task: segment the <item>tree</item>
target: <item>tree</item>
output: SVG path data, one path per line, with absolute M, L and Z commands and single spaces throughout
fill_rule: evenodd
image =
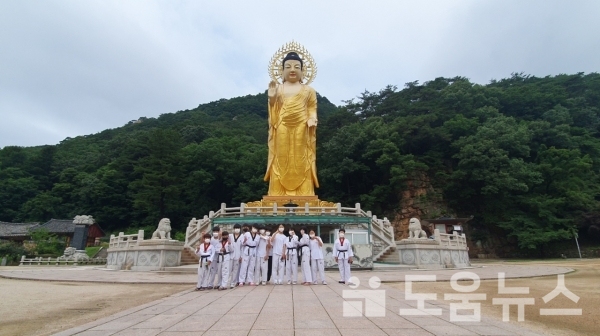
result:
M 47 254 L 58 256 L 62 255 L 65 245 L 64 241 L 60 240 L 56 234 L 50 233 L 47 229 L 43 228 L 37 228 L 30 232 L 31 236 L 31 240 L 33 241 L 35 246 L 34 250 L 36 254 L 40 255 Z
M 175 131 L 156 129 L 148 134 L 147 145 L 149 155 L 138 160 L 134 168 L 134 174 L 139 177 L 129 185 L 133 201 L 133 206 L 136 211 L 136 218 L 141 226 L 149 226 L 153 225 L 162 218 L 166 217 L 170 218 L 175 227 L 182 217 L 179 211 L 182 206 L 181 195 L 183 173 L 181 167 L 181 159 L 179 152 L 181 145 L 180 135 Z

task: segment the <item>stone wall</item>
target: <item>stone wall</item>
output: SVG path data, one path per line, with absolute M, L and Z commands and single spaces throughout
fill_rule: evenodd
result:
M 350 266 L 353 268 L 372 269 L 373 265 L 373 261 L 372 258 L 373 254 L 372 249 L 372 244 L 352 244 L 352 248 L 354 255 L 354 263 Z M 333 253 L 333 244 L 323 244 L 322 249 L 323 251 L 325 268 L 332 269 L 337 269 L 338 265 L 335 261 Z

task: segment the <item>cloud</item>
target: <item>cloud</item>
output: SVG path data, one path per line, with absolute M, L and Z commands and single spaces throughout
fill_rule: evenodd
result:
M 509 76 L 511 72 L 520 71 L 540 76 L 568 73 L 597 71 L 600 65 L 599 21 L 594 16 L 600 9 L 598 1 L 375 1 L 327 1 L 221 1 L 86 1 L 0 2 L 0 146 L 54 144 L 65 138 L 94 133 L 120 126 L 141 116 L 152 117 L 189 108 L 214 100 L 257 93 L 265 90 L 269 79 L 266 69 L 272 54 L 283 44 L 293 39 L 305 45 L 317 62 L 320 71 L 312 86 L 335 103 L 355 97 L 365 90 L 376 91 L 389 84 L 401 86 L 406 82 L 462 75 L 480 83 Z

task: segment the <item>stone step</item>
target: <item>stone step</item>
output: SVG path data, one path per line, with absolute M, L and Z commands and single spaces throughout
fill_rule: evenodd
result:
M 384 256 L 377 259 L 380 260 L 390 260 L 390 261 L 394 260 L 399 261 L 400 259 L 398 255 L 387 255 L 389 256 Z
M 164 274 L 197 274 L 198 270 L 198 264 L 196 261 L 194 264 L 178 266 L 179 267 L 165 267 L 164 270 L 160 271 L 156 271 L 155 273 Z
M 387 263 L 374 262 L 373 265 L 373 270 L 376 271 L 389 271 L 408 270 L 413 269 L 416 267 L 415 266 L 399 264 Z

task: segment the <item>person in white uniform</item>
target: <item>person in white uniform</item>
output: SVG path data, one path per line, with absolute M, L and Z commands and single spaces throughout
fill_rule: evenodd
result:
M 300 228 L 300 237 L 298 247 L 298 251 L 301 256 L 301 262 L 302 278 L 303 278 L 302 285 L 310 285 L 312 282 L 312 278 L 310 262 L 310 255 L 311 257 L 309 243 L 310 239 L 306 228 Z
M 259 227 L 259 234 L 260 238 L 257 249 L 256 270 L 255 275 L 256 283 L 259 284 L 266 285 L 267 280 L 269 251 L 271 246 L 270 243 L 270 237 L 266 235 L 266 230 L 264 226 Z
M 255 265 L 257 253 L 257 247 L 260 240 L 260 236 L 258 234 L 258 229 L 256 224 L 252 226 L 251 232 L 246 232 L 243 239 L 242 246 L 242 261 L 240 271 L 239 282 L 239 286 L 243 286 L 245 282 L 250 284 L 249 285 L 253 286 L 257 285 L 254 282 L 254 277 Z
M 273 246 L 272 246 L 270 241 L 271 235 L 270 229 L 267 229 L 265 234 L 268 238 L 269 240 L 269 244 L 270 248 L 268 250 L 268 265 L 267 278 L 267 282 L 269 282 L 271 278 L 272 268 Z
M 195 254 L 199 257 L 198 278 L 196 289 L 198 291 L 204 291 L 208 284 L 210 270 L 210 266 L 214 255 L 213 247 L 211 244 L 211 234 L 203 234 L 203 242 L 198 244 L 196 248 Z
M 283 279 L 285 263 L 286 254 L 285 243 L 286 238 L 284 234 L 284 226 L 282 223 L 278 228 L 273 234 L 271 238 L 271 243 L 273 248 L 272 269 L 272 275 L 273 283 L 277 285 L 281 285 L 283 283 Z
M 233 248 L 233 252 L 230 256 L 230 275 L 229 284 L 232 289 L 238 284 L 240 269 L 241 259 L 241 251 L 242 247 L 243 235 L 240 231 L 241 231 L 241 224 L 234 224 L 234 233 L 229 234 L 229 242 Z
M 212 262 L 210 267 L 210 271 L 207 289 L 218 289 L 222 280 L 220 271 L 218 269 L 218 265 L 216 262 Z M 213 247 L 213 261 L 216 260 L 216 255 L 220 249 L 221 239 L 221 231 L 219 227 L 215 226 L 212 230 L 211 244 Z M 215 279 L 217 280 L 217 284 L 215 286 Z
M 229 234 L 227 231 L 223 231 L 222 236 L 220 247 L 218 252 L 216 255 L 216 263 L 218 263 L 218 268 L 221 274 L 221 282 L 218 289 L 221 290 L 225 290 L 229 288 L 228 286 L 230 266 L 230 259 L 233 253 L 234 249 L 232 245 L 229 241 Z
M 317 283 L 317 276 L 319 276 L 321 281 L 323 285 L 327 284 L 325 279 L 324 264 L 324 259 L 322 249 L 323 243 L 321 238 L 315 235 L 315 231 L 310 229 L 309 234 L 309 245 L 311 260 L 311 271 L 312 283 L 316 285 Z
M 287 280 L 287 284 L 297 284 L 298 257 L 297 253 L 298 243 L 298 237 L 295 233 L 294 229 L 290 227 L 288 234 L 289 234 L 285 241 L 286 253 L 286 259 L 285 264 L 286 266 L 285 277 Z
M 348 284 L 352 284 L 349 282 L 351 275 L 350 267 L 353 261 L 353 253 L 351 245 L 349 241 L 345 237 L 345 229 L 340 229 L 338 233 L 339 238 L 335 241 L 333 250 L 333 254 L 336 262 L 338 263 L 338 267 L 340 272 L 340 278 L 339 283 Z

